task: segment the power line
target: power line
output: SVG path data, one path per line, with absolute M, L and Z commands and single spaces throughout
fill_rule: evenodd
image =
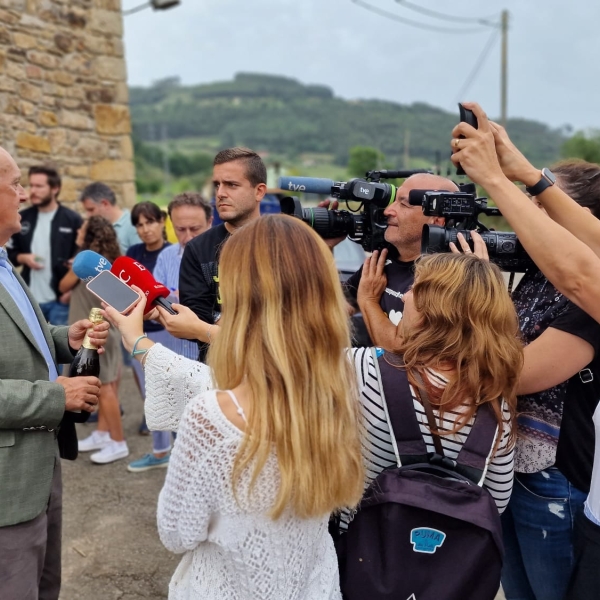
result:
M 150 7 L 152 6 L 152 2 L 147 2 L 143 4 L 142 4 L 130 9 L 124 10 L 122 12 L 123 16 L 127 16 L 135 13 Z
M 494 27 L 500 26 L 497 22 L 493 22 L 493 19 L 498 17 L 495 15 L 484 18 L 477 18 L 461 17 L 438 12 L 422 7 L 407 0 L 394 0 L 399 4 L 409 9 L 420 13 L 430 17 L 440 19 L 448 22 L 469 23 L 477 23 L 483 25 Z
M 500 29 L 494 29 L 470 73 L 466 79 L 457 96 L 455 103 L 464 99 L 464 95 L 477 76 L 493 46 L 500 32 Z
M 404 18 L 388 11 L 381 9 L 361 0 L 351 0 L 351 2 L 369 11 L 388 19 L 421 29 L 443 33 L 459 34 L 474 33 L 480 33 L 486 30 L 487 26 L 482 26 L 478 28 L 464 29 L 450 28 L 446 28 L 434 26 Z

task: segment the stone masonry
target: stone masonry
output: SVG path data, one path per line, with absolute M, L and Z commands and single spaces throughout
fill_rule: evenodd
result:
M 92 181 L 103 181 L 112 187 L 122 205 L 131 206 L 135 201 L 135 178 L 124 52 L 121 0 L 0 0 L 0 144 L 13 155 L 24 173 L 31 164 L 50 163 L 57 167 L 63 178 L 61 200 L 68 204 L 76 201 L 82 188 Z

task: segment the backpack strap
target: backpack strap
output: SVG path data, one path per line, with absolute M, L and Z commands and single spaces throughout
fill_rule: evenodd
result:
M 373 356 L 385 411 L 398 466 L 403 466 L 420 463 L 431 463 L 453 470 L 479 486 L 483 485 L 489 464 L 489 459 L 499 431 L 497 420 L 489 404 L 483 405 L 477 410 L 472 428 L 455 461 L 445 456 L 440 436 L 435 433 L 438 429 L 432 407 L 422 379 L 419 373 L 415 371 L 415 377 L 420 384 L 419 395 L 427 416 L 436 452 L 434 456 L 429 455 L 413 405 L 407 374 L 400 357 L 388 352 L 378 357 L 376 349 L 373 349 Z M 386 396 L 392 397 L 398 401 L 388 402 Z
M 490 404 L 486 403 L 478 408 L 472 428 L 465 442 L 458 455 L 455 470 L 478 485 L 483 485 L 489 464 L 489 459 L 499 433 L 499 426 Z
M 400 359 L 397 364 L 392 364 L 386 360 L 385 356 L 392 357 L 396 355 L 386 353 L 378 357 L 377 350 L 373 348 L 372 352 L 384 408 L 398 467 L 413 464 L 429 462 L 427 447 L 423 438 L 414 408 L 407 375 Z M 394 399 L 390 402 L 387 401 L 386 396 Z

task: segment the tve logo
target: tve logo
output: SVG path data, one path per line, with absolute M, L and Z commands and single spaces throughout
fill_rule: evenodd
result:
M 306 189 L 305 185 L 301 184 L 294 184 L 290 181 L 288 185 L 288 189 L 291 191 L 306 191 Z

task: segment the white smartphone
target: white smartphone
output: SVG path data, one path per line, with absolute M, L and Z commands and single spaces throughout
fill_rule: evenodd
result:
M 140 296 L 126 284 L 108 270 L 104 270 L 98 275 L 86 284 L 87 289 L 89 290 L 99 298 L 123 314 L 129 311 L 139 301 Z

